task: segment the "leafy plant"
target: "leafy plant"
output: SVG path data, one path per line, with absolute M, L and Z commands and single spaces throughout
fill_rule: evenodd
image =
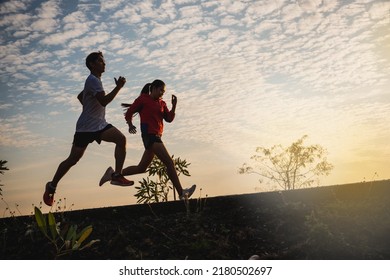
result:
M 95 243 L 101 240 L 93 240 L 84 245 L 82 244 L 89 236 L 92 232 L 93 229 L 91 225 L 87 226 L 79 232 L 77 232 L 77 225 L 65 225 L 61 230 L 60 223 L 57 223 L 53 213 L 49 212 L 47 216 L 43 215 L 39 208 L 34 207 L 35 217 L 38 227 L 44 235 L 51 243 L 55 249 L 55 256 L 56 258 L 64 255 L 69 254 L 75 251 L 80 251 L 90 247 Z
M 146 171 L 148 174 L 148 178 L 141 181 L 139 181 L 140 185 L 139 187 L 136 187 L 137 191 L 135 195 L 137 199 L 137 203 L 148 203 L 168 201 L 168 197 L 170 190 L 174 190 L 172 183 L 171 183 L 167 173 L 166 166 L 155 156 L 152 162 Z M 188 169 L 189 164 L 187 161 L 180 158 L 176 158 L 172 157 L 178 177 L 182 174 L 186 176 L 190 176 Z M 149 179 L 150 176 L 154 176 L 158 179 L 155 181 Z M 174 191 L 174 200 L 176 200 L 176 194 Z
M 153 181 L 148 178 L 143 178 L 142 181 L 139 181 L 140 185 L 139 187 L 134 187 L 137 189 L 137 193 L 135 195 L 137 198 L 137 203 L 149 203 L 154 202 L 167 201 L 168 190 L 163 183 Z

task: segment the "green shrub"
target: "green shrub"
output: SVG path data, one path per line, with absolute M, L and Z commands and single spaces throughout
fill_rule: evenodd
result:
M 77 232 L 77 225 L 65 225 L 62 229 L 60 223 L 57 223 L 55 219 L 54 214 L 50 212 L 44 216 L 39 208 L 35 207 L 34 210 L 35 214 L 35 218 L 39 229 L 55 248 L 55 258 L 71 253 L 75 251 L 80 251 L 90 247 L 95 243 L 101 240 L 93 240 L 82 246 L 83 242 L 87 239 L 92 232 L 93 229 L 91 225 L 87 226 L 79 232 Z

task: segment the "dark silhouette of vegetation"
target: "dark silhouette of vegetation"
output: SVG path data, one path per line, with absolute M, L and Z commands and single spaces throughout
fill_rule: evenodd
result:
M 8 162 L 4 160 L 0 160 L 0 174 L 4 174 L 4 171 L 10 170 L 5 166 L 7 163 Z M 2 196 L 2 189 L 1 187 L 5 185 L 1 184 L 0 185 L 0 196 Z
M 314 188 L 309 188 L 287 191 L 278 191 L 228 196 L 210 197 L 199 207 L 200 199 L 189 199 L 187 203 L 180 201 L 87 209 L 52 213 L 54 217 L 50 218 L 46 214 L 46 235 L 42 233 L 42 223 L 37 223 L 33 215 L 0 219 L 0 259 L 9 260 L 44 260 L 51 259 L 98 260 L 246 260 L 255 255 L 260 259 L 291 260 L 390 260 L 390 254 L 390 180 Z M 71 225 L 77 226 L 77 233 L 85 232 L 75 238 L 67 238 L 68 234 L 63 235 L 64 230 L 70 231 Z M 101 240 L 84 250 L 80 250 L 89 240 Z M 81 235 L 85 237 L 91 226 L 93 230 L 86 240 L 81 244 Z M 53 244 L 53 232 L 57 227 L 59 231 L 54 231 L 57 243 Z M 66 246 L 72 250 L 65 254 Z M 66 237 L 63 241 L 57 232 Z
M 317 181 L 320 175 L 329 175 L 333 168 L 332 164 L 328 162 L 326 157 L 327 151 L 319 145 L 304 146 L 303 142 L 309 136 L 305 135 L 303 137 L 292 143 L 289 147 L 285 148 L 280 145 L 276 145 L 270 148 L 256 147 L 256 154 L 250 158 L 255 161 L 255 165 L 251 166 L 245 163 L 239 170 L 239 174 L 256 174 L 273 182 L 277 183 L 278 186 L 284 190 L 291 190 L 311 186 Z
M 148 178 L 140 181 L 139 180 L 140 186 L 136 187 L 137 191 L 135 195 L 137 199 L 137 203 L 145 203 L 164 202 L 168 201 L 168 195 L 171 190 L 174 191 L 174 200 L 176 200 L 176 193 L 171 182 L 170 181 L 167 173 L 166 166 L 155 156 L 152 162 L 146 171 L 148 174 Z M 189 163 L 185 160 L 172 156 L 178 177 L 182 174 L 186 176 L 190 176 L 188 169 Z M 152 176 L 156 176 L 156 180 L 155 181 L 148 179 Z
M 60 257 L 65 255 L 70 254 L 76 251 L 80 251 L 90 247 L 95 243 L 101 240 L 93 240 L 82 246 L 83 242 L 89 237 L 93 230 L 93 226 L 89 225 L 84 228 L 79 232 L 78 231 L 77 225 L 71 225 L 67 222 L 63 227 L 61 222 L 56 221 L 54 214 L 50 211 L 47 215 L 43 215 L 40 209 L 34 206 L 35 219 L 39 229 L 43 234 L 50 242 L 55 249 L 54 258 L 56 259 Z

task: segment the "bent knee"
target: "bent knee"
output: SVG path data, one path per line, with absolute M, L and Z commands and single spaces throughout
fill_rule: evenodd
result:
M 138 170 L 138 173 L 142 174 L 140 173 L 145 173 L 147 169 L 147 167 L 141 166 L 139 166 L 137 172 Z
M 121 135 L 118 135 L 115 143 L 120 146 L 125 147 L 126 145 L 126 138 L 123 134 L 119 134 Z
M 148 164 L 144 164 L 141 162 L 140 162 L 137 167 L 137 172 L 140 173 L 144 173 L 146 172 L 149 165 Z

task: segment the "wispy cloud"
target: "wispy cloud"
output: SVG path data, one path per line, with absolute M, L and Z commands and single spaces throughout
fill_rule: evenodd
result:
M 53 0 L 50 1 L 42 3 L 40 8 L 37 10 L 37 14 L 36 19 L 32 22 L 31 26 L 32 30 L 40 32 L 49 33 L 55 31 L 58 24 L 57 18 L 60 14 L 59 1 Z
M 62 29 L 55 33 L 45 36 L 41 41 L 42 44 L 47 45 L 61 45 L 67 43 L 69 40 L 77 38 L 87 33 L 88 33 L 91 23 L 88 19 L 84 12 L 80 11 L 75 11 L 65 16 L 62 20 Z
M 113 76 L 126 75 L 128 83 L 108 110 L 111 121 L 122 123 L 123 118 L 119 103 L 123 101 L 130 102 L 137 96 L 143 84 L 156 78 L 166 80 L 168 90 L 166 98 L 169 104 L 169 92 L 179 96 L 178 117 L 170 129 L 171 141 L 191 141 L 196 134 L 196 141 L 228 149 L 254 147 L 260 138 L 266 143 L 275 143 L 279 139 L 294 140 L 304 133 L 319 135 L 337 150 L 336 143 L 331 136 L 336 134 L 345 139 L 363 129 L 374 135 L 388 129 L 389 117 L 386 113 L 390 101 L 383 89 L 389 86 L 390 59 L 380 52 L 384 42 L 389 42 L 390 34 L 382 31 L 389 25 L 390 1 L 373 0 L 344 2 L 332 0 L 266 1 L 199 1 L 193 0 L 159 1 L 135 1 L 111 0 L 92 5 L 85 2 L 71 8 L 56 1 L 44 1 L 36 7 L 29 2 L 13 1 L 2 3 L 0 25 L 3 31 L 0 57 L 4 66 L 0 69 L 2 88 L 9 88 L 0 106 L 9 130 L 13 123 L 13 101 L 24 107 L 42 104 L 53 107 L 45 112 L 54 117 L 69 111 L 75 113 L 80 111 L 80 105 L 75 97 L 82 87 L 87 71 L 84 65 L 85 56 L 91 51 L 102 50 L 107 58 L 107 70 L 102 79 L 107 92 L 113 89 Z M 22 130 L 11 132 L 34 139 L 26 122 Z M 368 126 L 363 120 L 371 115 L 372 119 Z M 3 138 L 3 142 L 12 144 L 11 140 Z
M 6 119 L 0 119 L 0 128 L 1 132 L 0 139 L 0 146 L 9 148 L 12 147 L 17 148 L 34 147 L 41 146 L 47 144 L 48 142 L 47 140 L 43 140 L 41 136 L 30 130 L 29 125 L 39 123 L 39 119 L 29 116 L 20 114 L 18 115 L 11 116 Z
M 0 10 L 0 14 L 7 14 L 11 13 L 22 12 L 26 10 L 27 9 L 27 5 L 26 1 L 5 1 L 1 3 Z

